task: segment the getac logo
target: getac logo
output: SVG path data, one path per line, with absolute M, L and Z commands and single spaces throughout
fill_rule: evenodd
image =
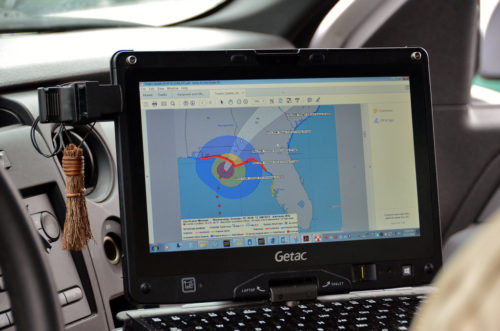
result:
M 302 261 L 306 261 L 308 257 L 304 256 L 308 253 L 306 252 L 296 252 L 284 253 L 281 251 L 277 251 L 274 257 L 275 261 L 278 262 L 285 262 Z

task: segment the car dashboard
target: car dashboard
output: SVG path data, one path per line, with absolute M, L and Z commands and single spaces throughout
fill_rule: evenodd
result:
M 267 34 L 210 28 L 181 27 L 159 28 L 114 28 L 39 34 L 13 34 L 0 37 L 2 48 L 0 60 L 0 166 L 4 167 L 21 193 L 25 207 L 38 233 L 53 273 L 67 330 L 112 329 L 120 324 L 114 317 L 120 310 L 132 308 L 124 297 L 121 264 L 121 229 L 118 197 L 114 127 L 113 122 L 98 122 L 91 133 L 89 126 L 66 126 L 65 144 L 72 141 L 78 144 L 88 134 L 83 145 L 86 168 L 85 172 L 87 205 L 93 237 L 82 252 L 71 252 L 62 250 L 62 230 L 65 213 L 63 194 L 65 185 L 60 156 L 46 158 L 36 151 L 30 138 L 31 127 L 39 112 L 37 87 L 55 85 L 74 81 L 91 80 L 110 83 L 109 65 L 111 57 L 117 50 L 161 50 L 291 48 L 292 44 L 283 38 Z M 56 126 L 51 124 L 39 124 L 35 130 L 34 136 L 42 152 L 47 154 L 53 151 L 56 143 Z M 8 294 L 2 277 L 0 275 L 0 329 L 10 331 L 15 329 Z

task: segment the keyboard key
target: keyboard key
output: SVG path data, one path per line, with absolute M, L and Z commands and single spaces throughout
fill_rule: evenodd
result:
M 370 325 L 366 323 L 359 323 L 355 324 L 355 327 L 358 329 L 369 329 L 370 327 Z

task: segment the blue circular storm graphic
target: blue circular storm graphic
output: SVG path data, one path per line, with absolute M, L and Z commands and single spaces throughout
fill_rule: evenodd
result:
M 261 177 L 266 167 L 261 164 L 254 164 L 254 162 L 261 162 L 259 155 L 253 152 L 254 148 L 249 142 L 242 138 L 234 136 L 220 136 L 209 141 L 202 147 L 196 158 L 196 170 L 199 178 L 215 192 L 224 198 L 235 199 L 239 199 L 247 196 L 256 190 L 261 180 L 254 177 Z

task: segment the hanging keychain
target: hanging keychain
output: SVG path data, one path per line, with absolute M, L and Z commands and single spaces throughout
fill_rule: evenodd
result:
M 89 239 L 93 238 L 87 211 L 85 193 L 84 158 L 81 146 L 94 127 L 95 123 L 91 125 L 90 129 L 84 137 L 78 146 L 74 144 L 64 125 L 61 123 L 53 140 L 56 147 L 54 152 L 50 154 L 46 154 L 41 151 L 36 140 L 36 127 L 39 121 L 37 117 L 31 129 L 31 140 L 35 149 L 42 155 L 49 158 L 54 156 L 63 151 L 62 163 L 62 167 L 66 177 L 66 212 L 62 240 L 62 248 L 66 250 L 81 251 L 87 243 Z M 70 143 L 63 149 L 64 143 L 62 137 L 62 132 L 64 132 Z M 59 143 L 56 142 L 58 137 Z
M 102 85 L 95 81 L 79 81 L 62 84 L 54 87 L 38 87 L 39 107 L 39 116 L 35 121 L 31 129 L 31 141 L 37 152 L 49 159 L 63 151 L 62 166 L 66 176 L 66 213 L 62 241 L 62 248 L 68 250 L 81 251 L 93 236 L 91 231 L 86 204 L 85 191 L 84 158 L 83 151 L 81 147 L 87 137 L 93 130 L 96 121 L 115 120 L 122 110 L 121 90 L 119 86 L 113 85 Z M 39 123 L 54 123 L 59 125 L 53 138 L 54 152 L 47 154 L 41 151 L 36 140 L 36 128 Z M 63 123 L 74 125 L 80 125 L 92 123 L 89 130 L 78 146 L 74 144 Z M 63 131 L 69 142 L 68 146 L 64 146 Z
M 63 128 L 65 133 L 70 143 L 63 151 L 62 166 L 64 172 L 66 176 L 66 213 L 62 241 L 62 249 L 69 250 L 81 251 L 89 239 L 93 238 L 90 226 L 86 204 L 85 191 L 84 161 L 83 150 L 81 146 L 89 134 L 94 129 L 95 122 L 91 127 L 78 146 L 73 143 L 63 124 Z

